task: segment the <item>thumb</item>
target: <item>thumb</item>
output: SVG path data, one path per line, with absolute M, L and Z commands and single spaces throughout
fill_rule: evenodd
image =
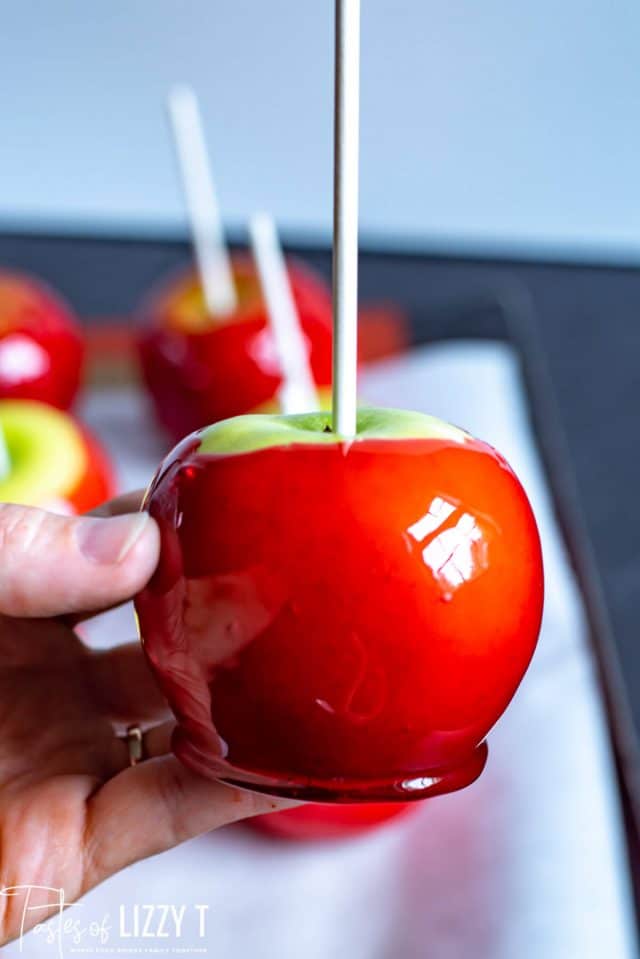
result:
M 49 616 L 105 608 L 129 599 L 145 585 L 157 565 L 159 549 L 159 534 L 154 521 L 145 513 L 131 513 L 110 518 L 64 517 L 33 508 L 0 503 L 0 614 L 24 617 Z

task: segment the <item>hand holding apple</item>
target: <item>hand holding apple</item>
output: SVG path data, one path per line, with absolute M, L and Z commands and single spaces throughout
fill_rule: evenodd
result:
M 0 911 L 0 948 L 61 910 L 58 891 L 63 889 L 66 903 L 77 902 L 88 890 L 130 864 L 221 825 L 277 807 L 275 801 L 208 782 L 190 772 L 166 751 L 165 705 L 135 643 L 100 652 L 90 651 L 67 622 L 126 601 L 147 581 L 157 562 L 158 534 L 154 525 L 129 499 L 109 504 L 110 518 L 60 516 L 29 507 L 0 503 L 0 688 L 2 692 L 0 716 L 0 869 L 4 894 Z M 127 747 L 117 733 L 131 721 L 151 726 L 144 739 L 151 762 L 130 767 Z

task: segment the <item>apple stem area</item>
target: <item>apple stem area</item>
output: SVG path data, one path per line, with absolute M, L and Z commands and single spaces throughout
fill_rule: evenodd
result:
M 333 399 L 333 431 L 347 438 L 355 436 L 356 428 L 358 278 L 358 202 L 359 180 L 359 94 L 360 72 L 360 0 L 336 0 L 335 15 L 334 194 L 333 306 L 334 310 Z
M 168 111 L 189 217 L 192 238 L 199 276 L 208 310 L 212 314 L 223 317 L 231 315 L 237 308 L 237 298 L 230 256 L 226 244 L 218 200 L 205 141 L 200 111 L 196 96 L 190 86 L 178 85 L 170 91 L 168 99 Z

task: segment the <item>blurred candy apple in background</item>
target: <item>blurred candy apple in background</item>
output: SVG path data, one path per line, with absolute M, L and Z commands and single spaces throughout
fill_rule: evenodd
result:
M 238 304 L 232 315 L 217 318 L 207 309 L 202 287 L 194 271 L 183 272 L 156 291 L 142 308 L 139 352 L 142 374 L 150 393 L 158 420 L 175 440 L 215 421 L 248 412 L 274 401 L 282 382 L 282 373 L 255 268 L 249 257 L 237 256 L 233 258 L 233 272 Z M 289 276 L 304 335 L 308 346 L 314 379 L 320 387 L 331 383 L 331 297 L 323 281 L 302 265 L 295 263 L 289 265 Z
M 82 337 L 69 307 L 45 285 L 29 276 L 14 272 L 0 271 L 0 399 L 33 399 L 65 409 L 71 406 L 79 388 L 84 350 Z
M 112 496 L 115 491 L 114 476 L 107 457 L 97 440 L 71 416 L 43 403 L 26 400 L 0 400 L 0 430 L 3 442 L 0 460 L 0 501 L 34 506 L 64 513 L 80 513 L 90 510 Z
M 332 431 L 329 414 L 240 417 L 214 425 L 184 440 L 161 466 L 146 497 L 146 507 L 161 525 L 162 553 L 158 571 L 136 601 L 145 653 L 179 721 L 173 748 L 186 765 L 206 775 L 276 794 L 326 801 L 388 801 L 427 797 L 466 786 L 480 774 L 486 758 L 484 739 L 513 696 L 535 649 L 542 611 L 542 562 L 537 528 L 524 491 L 505 460 L 489 446 L 432 417 L 402 410 L 359 410 L 356 436 L 346 441 Z

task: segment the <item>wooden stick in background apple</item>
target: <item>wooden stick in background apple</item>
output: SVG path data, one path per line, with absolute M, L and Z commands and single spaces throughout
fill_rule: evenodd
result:
M 225 240 L 221 216 L 206 146 L 197 98 L 189 86 L 179 85 L 171 89 L 168 99 L 168 110 L 189 217 L 193 244 L 200 278 L 208 311 L 218 316 L 229 316 L 237 307 L 237 297 L 233 276 L 231 261 Z
M 335 9 L 334 168 L 334 233 L 333 266 L 334 351 L 333 358 L 333 431 L 347 437 L 355 436 L 356 430 L 358 263 L 359 114 L 360 32 L 360 0 L 336 0 Z
M 319 408 L 317 393 L 309 361 L 308 351 L 301 325 L 277 231 L 273 218 L 268 213 L 258 213 L 251 218 L 249 229 L 252 248 L 283 374 L 279 397 L 282 410 L 285 414 L 311 412 Z

